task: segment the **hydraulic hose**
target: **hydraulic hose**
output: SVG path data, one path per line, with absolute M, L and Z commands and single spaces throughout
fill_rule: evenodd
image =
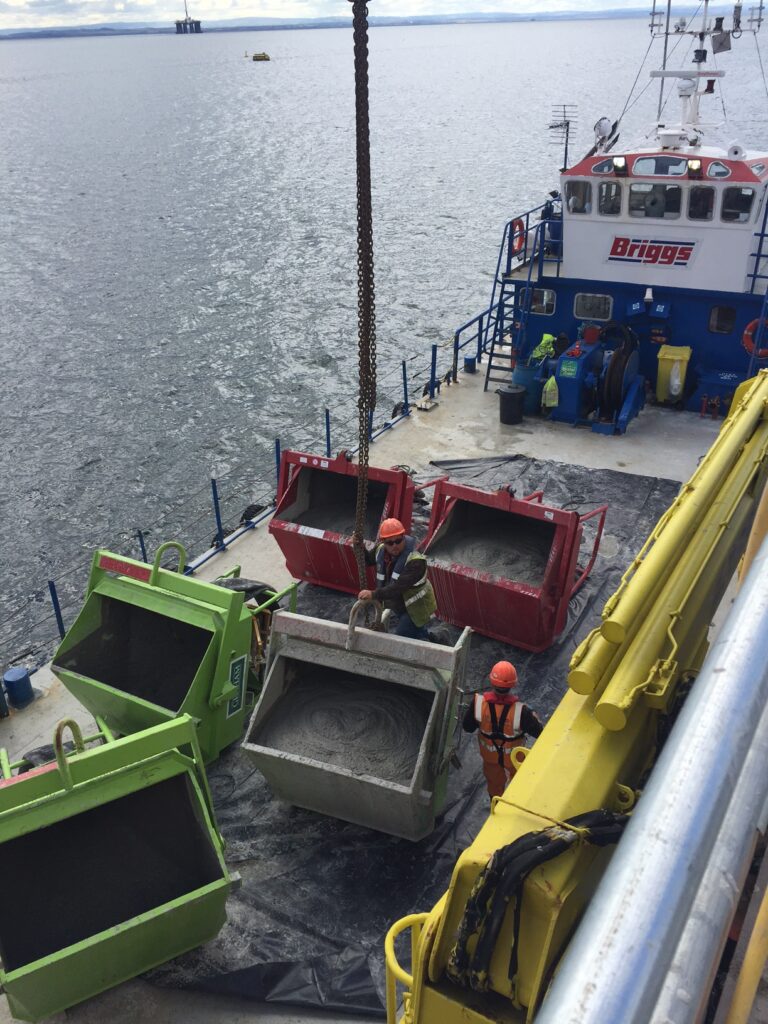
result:
M 602 809 L 575 816 L 562 825 L 527 834 L 495 852 L 476 881 L 466 905 L 455 944 L 448 961 L 447 974 L 454 982 L 477 991 L 488 990 L 490 964 L 511 899 L 516 898 L 515 921 L 515 938 L 510 956 L 509 977 L 513 977 L 517 970 L 517 934 L 519 929 L 521 889 L 525 880 L 535 868 L 558 856 L 579 840 L 601 847 L 617 842 L 627 821 L 627 816 Z M 469 940 L 477 935 L 474 951 L 470 954 Z

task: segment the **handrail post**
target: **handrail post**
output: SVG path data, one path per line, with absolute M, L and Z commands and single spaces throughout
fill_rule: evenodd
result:
M 221 514 L 219 497 L 216 478 L 211 477 L 211 486 L 213 506 L 216 524 L 216 538 L 218 550 L 224 550 L 224 534 Z
M 429 383 L 429 396 L 430 400 L 434 400 L 436 385 L 436 374 L 437 354 L 438 346 L 435 344 L 432 345 L 430 376 Z
M 141 529 L 137 529 L 136 533 L 139 544 L 142 560 L 146 563 L 148 563 L 148 559 L 145 542 L 144 533 Z
M 484 334 L 485 320 L 485 315 L 481 313 L 478 320 L 477 347 L 476 359 L 479 366 L 481 362 L 485 344 Z
M 453 383 L 456 383 L 458 378 L 459 339 L 459 333 L 457 330 L 454 335 L 452 377 Z
M 402 359 L 403 398 L 403 413 L 408 416 L 410 412 L 408 385 L 406 361 Z
M 509 276 L 511 272 L 512 256 L 512 241 L 513 237 L 512 226 L 513 222 L 509 222 L 505 230 L 505 237 L 504 241 L 506 246 L 506 266 L 505 275 Z
M 52 579 L 48 579 L 48 586 L 55 615 L 59 632 L 61 638 L 64 638 L 66 631 L 64 625 L 59 601 L 56 588 L 55 583 Z
M 279 485 L 280 472 L 281 456 L 281 446 L 279 437 L 275 439 L 275 451 L 276 473 L 276 480 Z
M 325 410 L 325 423 L 326 445 L 326 455 L 329 459 L 331 456 L 331 434 L 330 411 L 327 407 Z

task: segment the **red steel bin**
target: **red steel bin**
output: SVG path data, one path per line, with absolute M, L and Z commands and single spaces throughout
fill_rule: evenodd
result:
M 352 541 L 355 518 L 358 466 L 344 451 L 333 459 L 292 451 L 284 451 L 281 456 L 277 506 L 269 528 L 285 556 L 287 569 L 295 578 L 349 593 L 357 593 L 360 588 Z M 415 486 L 406 472 L 400 469 L 385 469 L 369 466 L 365 540 L 375 541 L 381 520 L 392 517 L 400 519 L 407 532 L 411 525 Z M 373 588 L 375 577 L 374 568 L 370 566 L 368 584 Z
M 469 626 L 482 634 L 536 653 L 547 648 L 565 626 L 569 600 L 584 582 L 595 561 L 604 524 L 607 506 L 602 506 L 584 515 L 543 505 L 541 491 L 516 500 L 505 487 L 494 493 L 444 481 L 436 485 L 428 534 L 421 546 L 429 561 L 429 576 L 435 591 L 439 617 L 457 626 Z M 583 571 L 577 565 L 584 521 L 599 516 L 591 557 Z

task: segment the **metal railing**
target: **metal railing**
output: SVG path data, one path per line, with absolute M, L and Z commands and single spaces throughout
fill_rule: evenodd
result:
M 224 475 L 215 476 L 152 524 L 122 534 L 110 544 L 117 552 L 149 562 L 148 535 L 162 539 L 170 534 L 183 534 L 186 546 L 204 552 L 186 568 L 189 575 L 228 549 L 245 534 L 255 529 L 272 515 L 277 476 L 271 481 L 268 457 L 245 490 L 222 494 L 222 483 L 231 481 L 237 472 L 243 476 L 243 467 L 237 466 Z M 89 559 L 50 573 L 39 589 L 4 617 L 0 646 L 0 664 L 5 668 L 22 662 L 33 669 L 45 663 L 77 613 L 90 566 Z M 393 402 L 392 414 L 376 422 L 371 416 L 368 435 L 374 441 L 410 416 L 413 407 L 412 394 L 423 391 L 434 399 L 444 385 L 458 380 L 460 351 L 471 344 L 472 351 L 481 357 L 478 339 L 460 339 L 461 328 L 448 343 L 432 345 L 429 365 L 410 370 L 405 359 L 379 378 L 381 399 Z M 324 450 L 328 456 L 333 449 L 355 451 L 348 433 L 350 423 L 356 422 L 356 416 L 345 414 L 343 401 L 336 409 L 324 408 L 316 430 L 306 423 L 294 426 L 291 431 L 291 447 Z M 248 503 L 258 504 L 259 509 L 233 529 L 226 524 L 237 518 Z M 193 500 L 197 502 L 194 517 L 175 514 Z M 281 438 L 274 438 L 274 473 L 279 466 Z M 332 435 L 332 414 L 337 423 L 342 422 L 343 436 Z M 206 509 L 203 496 L 207 490 L 210 495 Z M 38 607 L 48 601 L 48 609 L 42 612 Z
M 403 1005 L 404 1009 L 403 1022 L 412 1020 L 411 1003 L 413 984 L 413 976 L 400 965 L 395 948 L 396 939 L 408 929 L 410 933 L 411 959 L 413 963 L 414 951 L 418 949 L 422 928 L 429 915 L 428 913 L 411 914 L 396 922 L 389 930 L 385 939 L 386 997 L 387 1024 L 397 1024 L 397 1011 L 399 1004 L 397 984 L 403 987 Z

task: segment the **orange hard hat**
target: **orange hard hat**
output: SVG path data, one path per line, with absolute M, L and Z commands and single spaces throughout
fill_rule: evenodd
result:
M 491 684 L 497 689 L 509 689 L 515 687 L 518 681 L 517 672 L 513 664 L 507 661 L 499 661 L 492 667 L 489 677 Z
M 379 531 L 379 537 L 381 540 L 390 539 L 405 535 L 405 529 L 403 525 L 398 519 L 393 518 L 389 518 L 382 521 Z

